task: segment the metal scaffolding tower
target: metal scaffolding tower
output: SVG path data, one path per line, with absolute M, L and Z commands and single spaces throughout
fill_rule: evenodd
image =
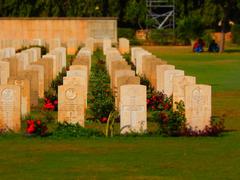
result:
M 148 10 L 147 19 L 148 23 L 149 21 L 151 25 L 151 28 L 164 29 L 166 28 L 175 29 L 175 0 L 146 0 L 146 6 Z M 150 28 L 149 25 L 148 28 Z

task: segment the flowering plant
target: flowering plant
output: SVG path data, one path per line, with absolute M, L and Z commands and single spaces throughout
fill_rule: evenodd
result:
M 152 94 L 148 95 L 147 102 L 147 104 L 148 110 L 157 111 L 161 111 L 165 110 L 166 111 L 171 109 L 172 107 L 172 102 L 171 98 L 169 98 L 164 94 L 161 92 L 153 92 Z
M 173 108 L 163 110 L 158 113 L 157 121 L 159 124 L 159 132 L 164 135 L 169 136 L 178 136 L 183 135 L 185 127 L 186 118 L 185 117 L 185 109 L 183 101 L 178 102 L 180 103 L 175 103 L 176 105 L 176 110 L 173 110 Z
M 46 110 L 51 110 L 52 111 L 57 109 L 58 101 L 58 100 L 54 98 L 53 100 L 46 98 L 44 100 L 44 104 L 43 108 Z
M 107 123 L 108 119 L 107 117 L 101 117 L 100 120 L 101 123 Z
M 8 132 L 10 130 L 6 128 L 0 128 L 0 135 L 2 135 Z
M 104 64 L 102 63 L 105 63 L 103 55 L 101 51 L 96 51 L 95 56 L 97 60 L 97 62 L 92 65 L 91 71 L 91 75 L 89 84 L 88 103 L 88 114 L 91 119 L 98 120 L 103 123 L 106 123 L 109 115 L 112 110 L 113 112 L 114 106 L 114 97 L 112 93 L 112 91 L 110 87 L 110 79 Z
M 184 135 L 189 136 L 217 136 L 221 135 L 222 131 L 223 133 L 225 128 L 224 123 L 224 115 L 223 117 L 213 116 L 211 118 L 211 122 L 209 126 L 206 126 L 203 130 L 199 130 L 193 129 L 190 127 L 186 127 L 185 130 Z
M 45 123 L 40 120 L 27 120 L 27 125 L 26 132 L 29 136 L 30 135 L 45 136 L 47 133 L 48 128 L 47 127 Z

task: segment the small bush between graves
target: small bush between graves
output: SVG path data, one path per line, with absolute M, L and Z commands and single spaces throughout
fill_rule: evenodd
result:
M 224 122 L 224 117 L 213 116 L 211 119 L 211 122 L 210 126 L 206 126 L 204 130 L 196 130 L 189 128 L 185 128 L 184 135 L 187 136 L 220 136 L 224 130 L 225 129 Z
M 66 122 L 64 123 L 58 123 L 57 127 L 53 133 L 52 135 L 53 137 L 62 138 L 70 138 L 87 137 L 100 137 L 105 135 L 101 132 L 97 130 L 93 129 L 84 128 L 78 124 L 70 124 Z
M 8 129 L 4 128 L 0 128 L 0 136 L 3 135 L 7 134 L 9 131 Z
M 114 110 L 114 98 L 112 94 L 112 92 L 110 88 L 110 79 L 108 74 L 105 68 L 105 63 L 104 58 L 100 50 L 97 50 L 94 54 L 92 67 L 91 70 L 91 74 L 89 83 L 88 104 L 88 115 L 92 116 L 91 117 L 90 119 L 99 120 L 102 122 L 107 122 L 107 117 L 109 116 L 110 112 Z
M 57 111 L 58 99 L 58 86 L 63 85 L 63 77 L 67 76 L 66 75 L 66 70 L 67 69 L 63 68 L 62 72 L 58 74 L 58 75 L 52 82 L 50 87 L 47 92 L 46 90 L 44 93 L 44 98 L 45 96 L 44 101 L 43 108 L 46 110 L 52 110 Z
M 224 130 L 224 119 L 222 118 L 216 117 L 212 117 L 210 126 L 207 126 L 202 130 L 193 129 L 188 127 L 186 123 L 185 110 L 184 104 L 183 101 L 179 102 L 175 102 L 176 107 L 174 110 L 173 107 L 172 98 L 167 97 L 161 93 L 157 93 L 157 95 L 153 95 L 147 102 L 148 106 L 148 108 L 152 113 L 153 118 L 159 125 L 159 129 L 158 133 L 165 136 L 219 136 Z
M 183 134 L 185 127 L 186 120 L 184 112 L 184 106 L 183 102 L 179 102 L 181 103 L 176 103 L 176 110 L 173 110 L 173 107 L 170 105 L 173 103 L 166 103 L 167 107 L 161 106 L 162 110 L 159 111 L 159 113 L 157 113 L 157 119 L 156 119 L 159 124 L 159 133 L 165 136 L 179 136 Z
M 131 59 L 131 55 L 129 53 L 125 53 L 124 55 L 123 53 L 123 58 L 127 61 L 128 65 L 130 65 L 132 70 L 136 71 L 134 70 L 136 70 L 136 66 L 132 63 Z
M 58 92 L 58 86 L 63 85 L 63 77 L 67 76 L 66 75 L 66 69 L 64 68 L 63 67 L 62 72 L 59 73 L 56 78 L 52 81 L 51 86 L 52 89 L 56 92 Z
M 27 120 L 26 119 L 27 126 L 26 131 L 26 135 L 29 136 L 39 136 L 43 137 L 48 135 L 48 131 L 47 124 L 44 122 L 40 120 L 36 120 L 31 119 Z
M 153 86 L 152 86 L 150 81 L 147 79 L 145 75 L 141 76 L 139 76 L 140 78 L 140 83 L 141 85 L 145 85 L 147 88 L 147 98 L 150 98 L 152 95 L 154 91 L 154 90 Z
M 155 91 L 150 94 L 148 94 L 147 101 L 147 107 L 149 111 L 169 111 L 172 107 L 172 97 L 168 98 L 164 93 L 160 92 L 155 92 Z
M 212 117 L 210 127 L 206 126 L 205 129 L 200 131 L 195 129 L 188 128 L 186 122 L 184 101 L 179 102 L 175 102 L 175 107 L 177 108 L 173 109 L 173 101 L 172 97 L 167 97 L 163 92 L 159 92 L 155 91 L 150 82 L 145 76 L 141 76 L 140 79 L 141 84 L 147 86 L 147 108 L 149 113 L 153 120 L 159 124 L 159 128 L 158 133 L 165 136 L 219 136 L 224 130 L 224 119 L 217 117 Z

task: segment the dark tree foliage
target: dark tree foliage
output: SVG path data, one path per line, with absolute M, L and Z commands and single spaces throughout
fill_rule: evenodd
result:
M 0 17 L 70 17 L 88 17 L 95 16 L 93 17 L 107 16 L 118 17 L 118 22 L 121 27 L 127 27 L 144 28 L 147 22 L 145 18 L 147 12 L 145 0 L 0 0 Z M 238 18 L 240 15 L 240 0 L 179 0 L 175 0 L 176 8 L 176 19 L 179 20 L 187 17 L 200 16 L 207 29 L 212 28 L 219 30 L 223 29 L 218 26 L 219 21 L 223 20 L 225 25 L 225 29 L 229 31 L 229 27 L 226 25 L 228 20 L 232 20 L 236 23 L 240 23 L 240 19 Z

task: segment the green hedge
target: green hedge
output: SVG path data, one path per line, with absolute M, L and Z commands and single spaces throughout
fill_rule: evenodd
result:
M 118 28 L 118 38 L 124 37 L 125 38 L 130 39 L 134 39 L 135 37 L 135 30 L 130 28 Z
M 175 44 L 175 38 L 174 31 L 171 29 L 164 29 L 160 30 L 156 29 L 152 29 L 149 34 L 149 40 L 156 44 L 161 45 L 166 45 Z

